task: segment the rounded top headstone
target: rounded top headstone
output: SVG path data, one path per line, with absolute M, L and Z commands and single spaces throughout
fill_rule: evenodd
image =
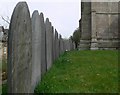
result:
M 59 36 L 60 40 L 62 37 L 60 33 Z
M 35 15 L 39 15 L 38 10 L 35 10 L 32 15 L 32 17 Z
M 42 12 L 40 13 L 40 17 L 44 18 L 44 16 Z
M 55 29 L 56 34 L 57 32 L 57 30 Z
M 28 6 L 26 2 L 19 2 L 14 9 L 11 19 L 10 24 L 10 30 L 12 26 L 14 28 L 13 24 L 14 26 L 16 22 L 16 21 L 21 20 L 21 19 L 25 21 L 23 22 L 26 23 L 26 20 L 22 19 L 23 16 L 26 15 L 28 16 L 26 17 L 30 17 L 30 14 Z M 19 20 L 19 18 L 20 18 L 20 19 Z M 30 18 L 28 18 L 28 19 L 29 19 Z
M 22 11 L 24 11 L 25 13 L 26 9 L 29 13 L 29 10 L 28 6 L 26 2 L 18 2 L 15 8 L 14 9 L 12 16 L 12 17 L 16 15 L 14 14 L 17 14 Z
M 51 27 L 52 25 L 51 21 L 50 23 L 49 21 L 50 25 Z
M 54 27 L 52 25 L 52 29 L 54 32 Z
M 58 39 L 58 33 L 56 29 L 55 30 L 55 34 Z
M 46 18 L 46 23 L 50 22 L 49 21 L 49 18 Z
M 28 7 L 27 3 L 24 1 L 22 2 L 18 2 L 15 8 L 16 10 L 17 8 L 18 7 Z
M 54 27 L 52 25 L 52 33 L 54 33 Z
M 42 12 L 40 14 L 40 18 L 43 23 L 44 21 L 44 16 Z
M 26 2 L 19 2 L 14 9 L 11 19 L 8 35 L 8 92 L 11 93 L 31 93 L 31 68 L 32 60 L 31 62 L 32 55 L 31 50 L 32 52 L 32 43 L 31 45 L 32 39 L 32 32 L 31 23 L 30 14 L 28 6 Z

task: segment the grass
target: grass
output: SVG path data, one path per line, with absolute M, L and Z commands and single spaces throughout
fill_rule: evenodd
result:
M 63 55 L 56 61 L 55 62 L 50 70 L 43 76 L 42 80 L 37 86 L 34 92 L 37 93 L 117 93 L 119 92 L 118 85 L 118 51 L 114 51 L 106 50 L 107 51 L 102 50 L 98 51 L 97 50 L 95 51 L 75 51 L 67 52 Z
M 7 60 L 4 56 L 3 58 L 0 62 L 0 74 L 3 74 L 1 73 L 6 72 L 2 77 L 2 80 L 0 80 L 0 81 L 4 80 L 6 80 L 7 76 L 6 74 L 7 74 Z M 0 93 L 2 93 L 2 95 L 6 95 L 4 94 L 7 93 L 7 83 L 0 85 Z
M 5 58 L 3 58 L 0 64 L 0 71 L 2 68 L 2 72 L 7 72 L 7 59 Z
M 7 87 L 7 83 L 3 84 L 2 85 L 2 95 L 7 95 L 8 88 Z

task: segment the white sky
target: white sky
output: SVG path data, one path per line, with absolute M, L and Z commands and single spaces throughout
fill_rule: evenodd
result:
M 58 33 L 59 33 L 64 37 L 62 38 L 67 38 L 71 36 L 75 29 L 79 27 L 79 20 L 81 17 L 81 7 L 80 0 L 24 0 L 27 2 L 30 12 L 31 16 L 34 10 L 38 10 L 40 12 L 38 13 L 43 12 L 44 16 L 44 19 L 49 18 L 49 19 L 52 23 L 53 27 L 57 29 Z M 8 27 L 8 24 L 2 20 L 1 16 L 2 16 L 7 19 L 7 17 L 8 15 L 10 19 L 14 8 L 16 5 L 20 0 L 0 0 L 0 10 L 1 8 L 0 15 L 0 25 L 3 25 Z

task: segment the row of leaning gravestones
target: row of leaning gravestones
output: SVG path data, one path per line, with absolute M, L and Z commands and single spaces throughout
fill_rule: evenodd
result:
M 56 28 L 54 33 L 54 28 L 48 18 L 47 18 L 45 22 L 44 23 L 44 18 L 43 13 L 40 13 L 40 16 L 37 10 L 33 12 L 32 17 L 30 17 L 30 14 L 29 9 L 26 2 L 19 2 L 16 6 L 14 10 L 12 15 L 9 29 L 8 40 L 8 93 L 33 93 L 36 85 L 41 80 L 43 75 L 51 68 L 53 62 L 62 54 L 67 50 L 71 50 L 74 49 L 74 46 L 71 40 L 66 40 L 62 39 L 62 36 L 58 34 Z

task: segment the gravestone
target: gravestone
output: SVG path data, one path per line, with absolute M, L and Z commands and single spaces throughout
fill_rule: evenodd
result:
M 53 59 L 53 32 L 52 27 L 52 23 L 50 21 L 50 39 L 51 45 L 50 43 L 51 53 L 51 65 L 52 67 Z
M 40 23 L 40 19 L 38 11 L 34 11 L 32 15 L 32 88 L 33 92 L 36 85 L 41 78 L 41 33 L 40 28 L 41 30 Z
M 65 53 L 64 52 L 63 41 L 63 37 L 61 40 L 61 54 Z
M 63 51 L 65 52 L 66 51 L 65 44 L 65 39 L 63 39 Z
M 62 40 L 60 33 L 59 36 L 59 52 L 61 56 L 61 38 Z
M 52 59 L 54 63 L 55 58 L 54 53 L 55 55 L 55 38 L 54 31 L 54 27 L 52 25 Z
M 73 44 L 71 39 L 69 39 L 70 45 L 70 50 L 73 50 Z
M 63 43 L 63 52 L 65 52 L 65 48 L 64 39 L 62 39 Z
M 45 28 L 44 17 L 43 13 L 40 13 L 40 25 L 41 39 L 41 72 L 43 76 L 47 70 L 46 57 L 46 32 Z
M 57 57 L 56 49 L 56 45 L 57 33 L 55 28 L 55 35 L 54 40 L 55 38 L 54 42 L 55 44 L 54 48 L 55 46 L 55 50 L 54 54 L 55 60 L 57 59 L 56 55 Z
M 59 35 L 60 45 L 60 55 L 63 54 L 63 40 L 61 35 Z
M 8 93 L 31 93 L 31 80 L 32 58 L 32 32 L 31 23 L 30 14 L 27 3 L 25 2 L 19 2 L 16 6 L 13 12 L 10 24 L 8 38 L 8 83 Z
M 70 43 L 69 39 L 64 39 L 64 43 L 65 51 L 70 51 Z
M 52 64 L 52 44 L 51 37 L 52 39 L 51 33 L 52 35 L 51 30 L 51 23 L 50 23 L 48 18 L 47 17 L 45 25 L 46 27 L 46 56 L 47 66 L 47 70 L 49 70 Z
M 55 58 L 56 60 L 59 56 L 59 46 L 58 33 L 56 29 L 55 30 Z
M 66 51 L 66 39 L 63 39 L 63 43 L 64 51 Z
M 60 55 L 60 36 L 58 36 L 58 58 Z M 60 35 L 59 33 L 58 35 Z

